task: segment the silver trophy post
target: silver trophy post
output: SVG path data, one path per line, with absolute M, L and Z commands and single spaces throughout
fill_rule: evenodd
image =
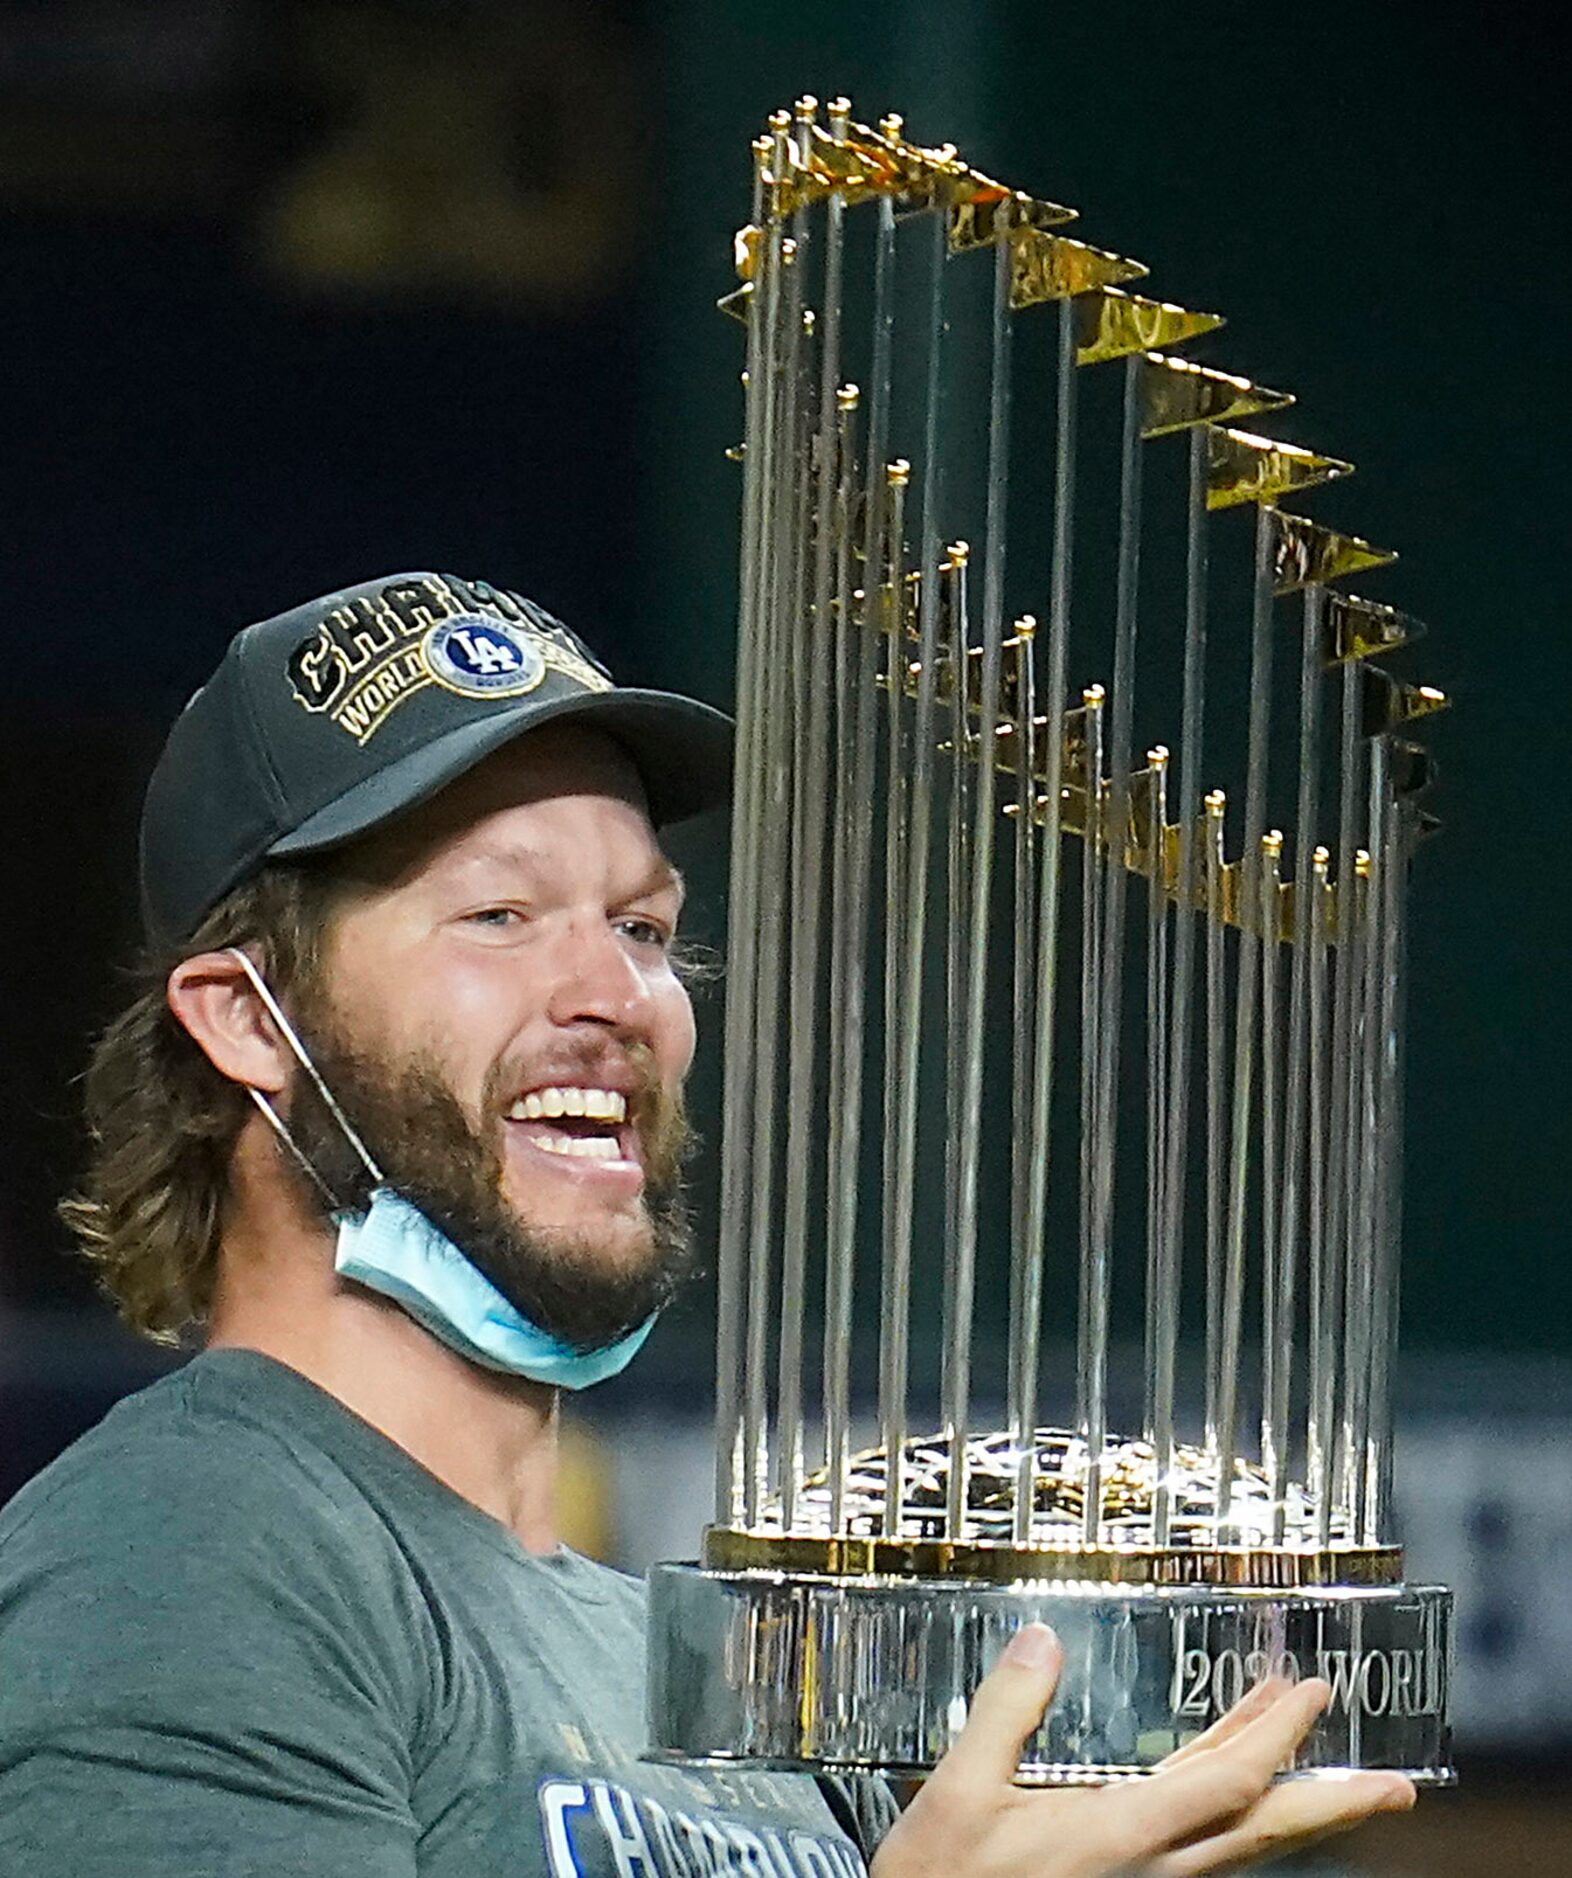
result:
M 1239 425 L 1293 400 L 1179 351 L 1222 321 L 1129 291 L 1142 265 L 1059 232 L 1073 212 L 989 180 L 956 154 L 804 97 L 755 143 L 752 218 L 737 240 L 740 285 L 721 303 L 746 325 L 737 738 L 722 1138 L 715 1516 L 698 1561 L 651 1574 L 650 1752 L 675 1762 L 927 1772 L 950 1746 L 977 1682 L 1021 1623 L 1048 1620 L 1066 1646 L 1060 1693 L 1022 1756 L 1023 1782 L 1085 1784 L 1148 1772 L 1268 1673 L 1327 1676 L 1334 1694 L 1293 1771 L 1378 1767 L 1449 1781 L 1450 1594 L 1407 1582 L 1390 1515 L 1392 1368 L 1397 1315 L 1407 883 L 1431 766 L 1406 731 L 1446 700 L 1386 668 L 1421 629 L 1340 583 L 1395 558 L 1287 506 L 1351 466 Z M 1138 1401 L 1120 1401 L 1114 1339 L 1132 1324 L 1144 1359 Z M 1084 444 L 1105 402 L 1118 409 L 1106 489 Z M 1106 544 L 1110 592 L 1094 595 L 1075 567 L 1086 534 Z M 1218 669 L 1232 671 L 1243 717 L 1216 709 Z M 1083 393 L 1083 375 L 1113 365 L 1117 397 Z M 1167 541 L 1180 580 L 1146 574 Z

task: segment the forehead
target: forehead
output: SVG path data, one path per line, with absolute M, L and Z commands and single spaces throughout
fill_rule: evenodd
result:
M 391 885 L 498 852 L 533 852 L 537 860 L 626 862 L 646 868 L 663 860 L 637 769 L 619 744 L 603 732 L 570 725 L 551 725 L 518 738 L 362 845 L 354 857 L 354 871 L 367 885 Z M 592 813 L 599 856 L 584 851 L 583 811 Z M 527 845 L 496 840 L 502 832 L 528 836 Z

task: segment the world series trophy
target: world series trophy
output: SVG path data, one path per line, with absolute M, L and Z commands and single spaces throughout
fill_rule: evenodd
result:
M 1397 1297 L 1406 885 L 1431 765 L 1407 731 L 1446 700 L 1378 664 L 1418 635 L 1412 618 L 1332 584 L 1396 558 L 1281 506 L 1352 466 L 1238 426 L 1292 399 L 1173 351 L 1222 321 L 1128 292 L 1142 264 L 1059 233 L 1074 211 L 997 184 L 942 149 L 803 98 L 755 143 L 753 220 L 738 236 L 739 287 L 721 304 L 746 322 L 737 782 L 731 864 L 719 1264 L 717 1510 L 700 1559 L 651 1574 L 651 1752 L 662 1760 L 923 1773 L 948 1750 L 977 1683 L 1020 1624 L 1049 1621 L 1065 1648 L 1059 1692 L 1021 1761 L 1023 1783 L 1093 1783 L 1148 1772 L 1268 1673 L 1326 1676 L 1334 1693 L 1292 1771 L 1382 1768 L 1449 1783 L 1450 1593 L 1407 1583 L 1391 1527 L 1391 1384 Z M 974 1374 L 980 1239 L 1008 1232 L 1007 1371 Z M 1145 1317 L 1139 1433 L 1110 1419 L 1114 1302 Z M 943 1331 L 937 1404 L 914 1402 L 913 1305 L 938 1297 Z M 1039 1406 L 1058 1331 L 1074 1325 L 1072 1425 L 1040 1426 Z M 877 1444 L 852 1440 L 854 1351 L 877 1348 Z M 1181 1323 L 1205 1346 L 1199 1377 L 1181 1363 Z M 1136 735 L 1148 717 L 1168 723 L 1174 750 Z M 1167 538 L 1172 577 L 1141 579 Z M 809 1438 L 807 1398 L 822 1395 L 822 1437 Z M 1003 1405 L 1003 1428 L 979 1426 L 976 1404 Z M 1009 610 L 1019 585 L 1042 618 Z

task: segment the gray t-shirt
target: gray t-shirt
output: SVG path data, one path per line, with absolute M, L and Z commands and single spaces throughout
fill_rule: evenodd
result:
M 871 1842 L 878 1833 L 879 1790 L 827 1798 L 806 1776 L 700 1772 L 644 1764 L 644 1600 L 638 1584 L 570 1552 L 538 1557 L 334 1399 L 286 1367 L 248 1351 L 210 1352 L 120 1406 L 0 1511 L 0 1875 L 17 1878 L 141 1878 L 154 1873 L 273 1878 L 854 1878 L 865 1866 L 836 1812 Z

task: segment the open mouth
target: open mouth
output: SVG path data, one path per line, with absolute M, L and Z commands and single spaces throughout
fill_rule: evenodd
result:
M 507 1113 L 509 1121 L 522 1125 L 526 1140 L 544 1152 L 580 1161 L 639 1163 L 636 1130 L 629 1124 L 627 1097 L 620 1091 L 599 1087 L 568 1085 L 551 1085 L 528 1091 L 514 1102 Z

